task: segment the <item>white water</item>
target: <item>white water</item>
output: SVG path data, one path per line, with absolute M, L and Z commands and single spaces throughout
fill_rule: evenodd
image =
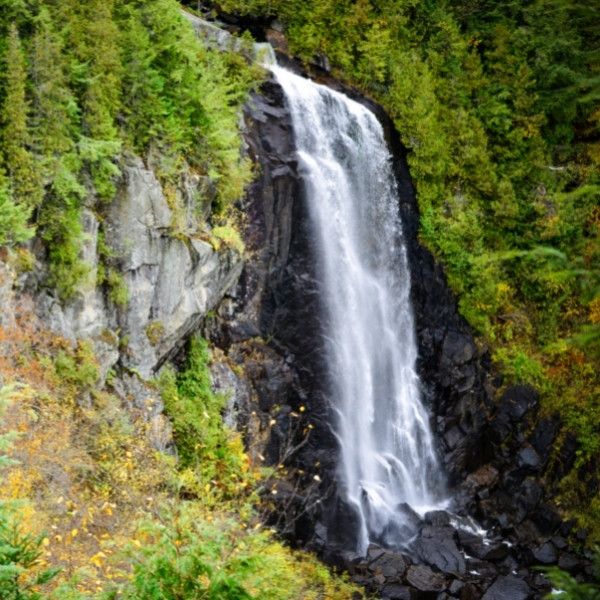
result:
M 419 378 L 415 370 L 417 354 L 413 319 L 409 298 L 409 276 L 398 211 L 399 202 L 389 154 L 381 126 L 371 111 L 342 95 L 278 67 L 270 67 L 284 90 L 291 110 L 300 165 L 307 189 L 307 200 L 317 242 L 327 364 L 330 372 L 330 400 L 335 416 L 334 426 L 340 449 L 338 490 L 357 510 L 360 516 L 358 552 L 365 552 L 369 541 L 396 548 L 413 535 L 404 513 L 397 507 L 404 502 L 420 513 L 439 506 L 438 468 L 427 413 L 421 402 Z

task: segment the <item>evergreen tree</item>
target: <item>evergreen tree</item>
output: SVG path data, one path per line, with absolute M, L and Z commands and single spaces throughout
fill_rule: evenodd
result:
M 37 27 L 32 42 L 30 66 L 33 86 L 32 123 L 35 153 L 44 161 L 46 169 L 45 176 L 51 178 L 61 155 L 73 150 L 76 131 L 76 120 L 78 116 L 78 109 L 76 101 L 69 89 L 65 61 L 61 52 L 62 43 L 52 27 L 50 17 L 44 8 L 37 19 Z
M 24 241 L 32 237 L 35 231 L 33 228 L 26 227 L 31 210 L 27 206 L 14 202 L 11 195 L 7 179 L 0 170 L 0 245 L 5 245 Z
M 24 204 L 32 208 L 40 204 L 43 192 L 40 174 L 31 152 L 31 136 L 27 121 L 30 110 L 30 104 L 26 97 L 27 74 L 24 55 L 16 25 L 10 27 L 7 44 L 7 49 L 4 57 L 5 71 L 5 94 L 3 106 L 0 112 L 1 132 L 1 148 L 4 161 L 4 166 L 8 176 L 15 203 Z

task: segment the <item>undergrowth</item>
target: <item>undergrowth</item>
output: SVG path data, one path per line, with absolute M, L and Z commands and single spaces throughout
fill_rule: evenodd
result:
M 210 392 L 209 351 L 204 340 L 192 340 L 188 364 L 178 373 L 167 367 L 155 385 L 156 398 L 148 400 L 150 410 L 126 408 L 116 395 L 97 388 L 98 369 L 89 345 L 64 339 L 45 330 L 23 298 L 14 314 L 0 325 L 0 564 L 0 577 L 7 577 L 12 583 L 0 587 L 2 600 L 156 599 L 160 598 L 221 600 L 301 598 L 319 600 L 363 597 L 354 586 L 334 576 L 312 556 L 283 547 L 261 523 L 254 505 L 257 499 L 253 490 L 262 477 L 251 464 L 238 435 L 226 429 L 220 416 L 225 399 Z M 156 426 L 153 408 L 161 393 L 172 419 L 179 459 L 155 451 L 149 441 Z

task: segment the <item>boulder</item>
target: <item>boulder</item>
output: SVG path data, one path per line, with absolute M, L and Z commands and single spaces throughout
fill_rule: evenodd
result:
M 404 574 L 410 563 L 410 560 L 404 555 L 384 551 L 368 564 L 368 570 L 374 573 L 381 573 L 387 578 L 397 577 L 401 578 Z
M 481 536 L 468 531 L 460 530 L 458 532 L 460 545 L 466 552 L 469 555 L 478 559 L 486 561 L 494 561 L 501 560 L 506 557 L 509 552 L 509 548 L 507 544 L 502 541 L 490 541 L 483 538 Z
M 385 600 L 415 600 L 416 596 L 415 590 L 410 587 L 395 583 L 391 583 L 384 585 L 381 591 L 381 598 Z
M 526 469 L 530 471 L 536 471 L 540 465 L 540 461 L 538 456 L 534 449 L 530 445 L 526 445 L 519 453 L 517 459 L 517 463 L 519 467 Z
M 530 593 L 529 587 L 525 581 L 512 575 L 506 576 L 499 576 L 483 595 L 482 600 L 528 600 Z
M 559 568 L 568 572 L 574 574 L 582 570 L 583 566 L 581 558 L 573 554 L 569 553 L 564 553 L 560 555 L 557 563 Z
M 424 565 L 413 565 L 408 568 L 406 575 L 406 582 L 418 590 L 424 591 L 439 592 L 443 590 L 445 586 L 445 581 L 442 575 L 433 571 L 428 567 Z
M 558 558 L 558 554 L 556 548 L 552 542 L 547 542 L 533 549 L 533 556 L 535 561 L 543 565 L 548 565 L 556 563 Z
M 465 561 L 454 540 L 455 529 L 449 527 L 424 526 L 410 546 L 422 562 L 434 567 L 442 573 L 464 574 L 466 570 L 466 566 Z

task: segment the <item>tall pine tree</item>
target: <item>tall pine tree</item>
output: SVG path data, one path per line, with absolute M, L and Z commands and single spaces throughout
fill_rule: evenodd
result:
M 3 161 L 15 202 L 32 208 L 38 206 L 42 200 L 43 190 L 40 174 L 31 151 L 31 137 L 27 122 L 30 108 L 26 95 L 27 74 L 24 55 L 16 25 L 12 24 L 9 30 L 6 53 L 4 57 L 5 69 L 5 94 L 4 101 L 0 114 L 0 122 L 2 126 L 1 148 Z

